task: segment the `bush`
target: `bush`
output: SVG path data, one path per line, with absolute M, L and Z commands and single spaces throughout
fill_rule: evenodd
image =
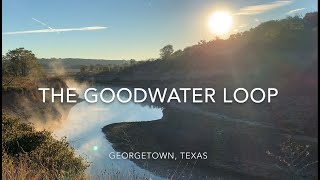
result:
M 29 124 L 21 122 L 19 119 L 13 118 L 8 115 L 3 113 L 2 116 L 2 163 L 6 165 L 2 168 L 2 176 L 11 179 L 34 177 L 40 177 L 38 179 L 59 179 L 63 178 L 80 179 L 84 179 L 84 172 L 88 165 L 81 157 L 77 157 L 73 148 L 72 149 L 64 137 L 60 141 L 53 138 L 50 132 L 46 131 L 37 131 Z

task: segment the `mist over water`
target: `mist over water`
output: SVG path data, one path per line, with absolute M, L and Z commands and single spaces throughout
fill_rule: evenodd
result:
M 73 107 L 66 118 L 60 122 L 61 124 L 52 130 L 54 137 L 59 138 L 66 136 L 72 147 L 74 147 L 77 153 L 86 159 L 91 164 L 87 171 L 89 175 L 95 177 L 105 171 L 110 173 L 115 172 L 120 172 L 123 174 L 131 174 L 134 172 L 138 175 L 150 177 L 150 174 L 153 179 L 162 179 L 152 175 L 147 171 L 140 168 L 131 161 L 129 160 L 121 160 L 117 159 L 113 160 L 108 157 L 110 152 L 117 152 L 112 148 L 112 144 L 105 138 L 105 134 L 101 131 L 103 127 L 109 124 L 121 122 L 147 121 L 156 120 L 162 118 L 162 109 L 148 106 L 144 106 L 131 102 L 124 104 L 117 101 L 107 104 L 99 100 L 97 103 L 91 104 L 85 101 L 80 102 Z M 83 91 L 87 88 L 87 84 L 79 84 L 74 81 L 67 81 L 70 88 L 76 87 L 81 99 L 83 96 Z M 98 93 L 104 87 L 92 86 L 98 89 Z

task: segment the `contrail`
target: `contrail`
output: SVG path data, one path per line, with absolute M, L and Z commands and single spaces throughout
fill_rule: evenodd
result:
M 300 9 L 295 9 L 288 12 L 285 14 L 290 14 L 300 11 L 304 10 L 306 8 L 298 8 Z
M 36 30 L 24 31 L 8 32 L 3 33 L 3 35 L 9 35 L 24 34 L 41 33 L 46 33 L 61 32 L 78 31 L 87 31 L 100 30 L 105 29 L 108 27 L 94 26 L 93 27 L 89 27 L 73 28 L 56 29 L 46 29 Z
M 44 26 L 48 27 L 49 29 L 53 30 L 53 28 L 52 28 L 46 24 L 42 22 L 41 21 L 34 18 L 32 18 L 33 20 L 43 25 Z
M 37 19 L 33 18 L 31 19 L 41 24 L 42 25 L 47 27 L 48 29 L 33 30 L 25 31 L 6 32 L 3 33 L 3 35 L 8 35 L 25 34 L 42 33 L 51 33 L 55 32 L 58 33 L 62 32 L 77 31 L 87 31 L 100 30 L 105 29 L 108 27 L 98 26 L 87 27 L 75 28 L 71 28 L 55 29 L 49 26 L 43 22 Z

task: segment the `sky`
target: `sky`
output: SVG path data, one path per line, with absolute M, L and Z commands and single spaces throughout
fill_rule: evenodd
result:
M 228 0 L 148 0 L 33 0 L 2 0 L 2 55 L 10 50 L 21 47 L 33 51 L 38 58 L 78 58 L 101 59 L 111 59 L 115 60 L 130 59 L 142 60 L 159 57 L 159 51 L 164 45 L 171 44 L 177 50 L 196 44 L 201 40 L 213 40 L 217 35 L 211 32 L 208 26 L 208 19 L 215 11 L 228 11 L 232 17 L 233 22 L 229 33 L 223 37 L 227 37 L 230 34 L 247 30 L 265 21 L 285 18 L 290 15 L 303 15 L 307 12 L 318 11 L 318 2 L 314 0 L 283 0 L 279 1 L 271 0 Z

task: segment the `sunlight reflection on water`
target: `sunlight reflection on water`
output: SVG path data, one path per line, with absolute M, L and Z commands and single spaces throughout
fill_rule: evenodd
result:
M 139 167 L 129 160 L 113 160 L 108 157 L 108 153 L 116 151 L 112 148 L 112 144 L 106 139 L 102 129 L 105 126 L 109 124 L 121 122 L 146 121 L 155 120 L 162 118 L 162 110 L 159 108 L 152 108 L 148 106 L 144 106 L 131 102 L 124 104 L 117 102 L 106 104 L 100 101 L 94 104 L 90 104 L 85 101 L 83 101 L 72 108 L 67 118 L 60 127 L 54 130 L 53 134 L 58 138 L 66 136 L 69 143 L 76 149 L 77 153 L 81 155 L 91 163 L 90 167 L 88 169 L 88 174 L 93 176 L 101 174 L 102 171 L 112 172 L 119 171 L 122 173 L 131 173 L 135 170 L 135 174 L 141 175 L 145 174 L 149 176 L 149 172 Z M 152 179 L 162 179 L 153 175 L 152 175 Z

